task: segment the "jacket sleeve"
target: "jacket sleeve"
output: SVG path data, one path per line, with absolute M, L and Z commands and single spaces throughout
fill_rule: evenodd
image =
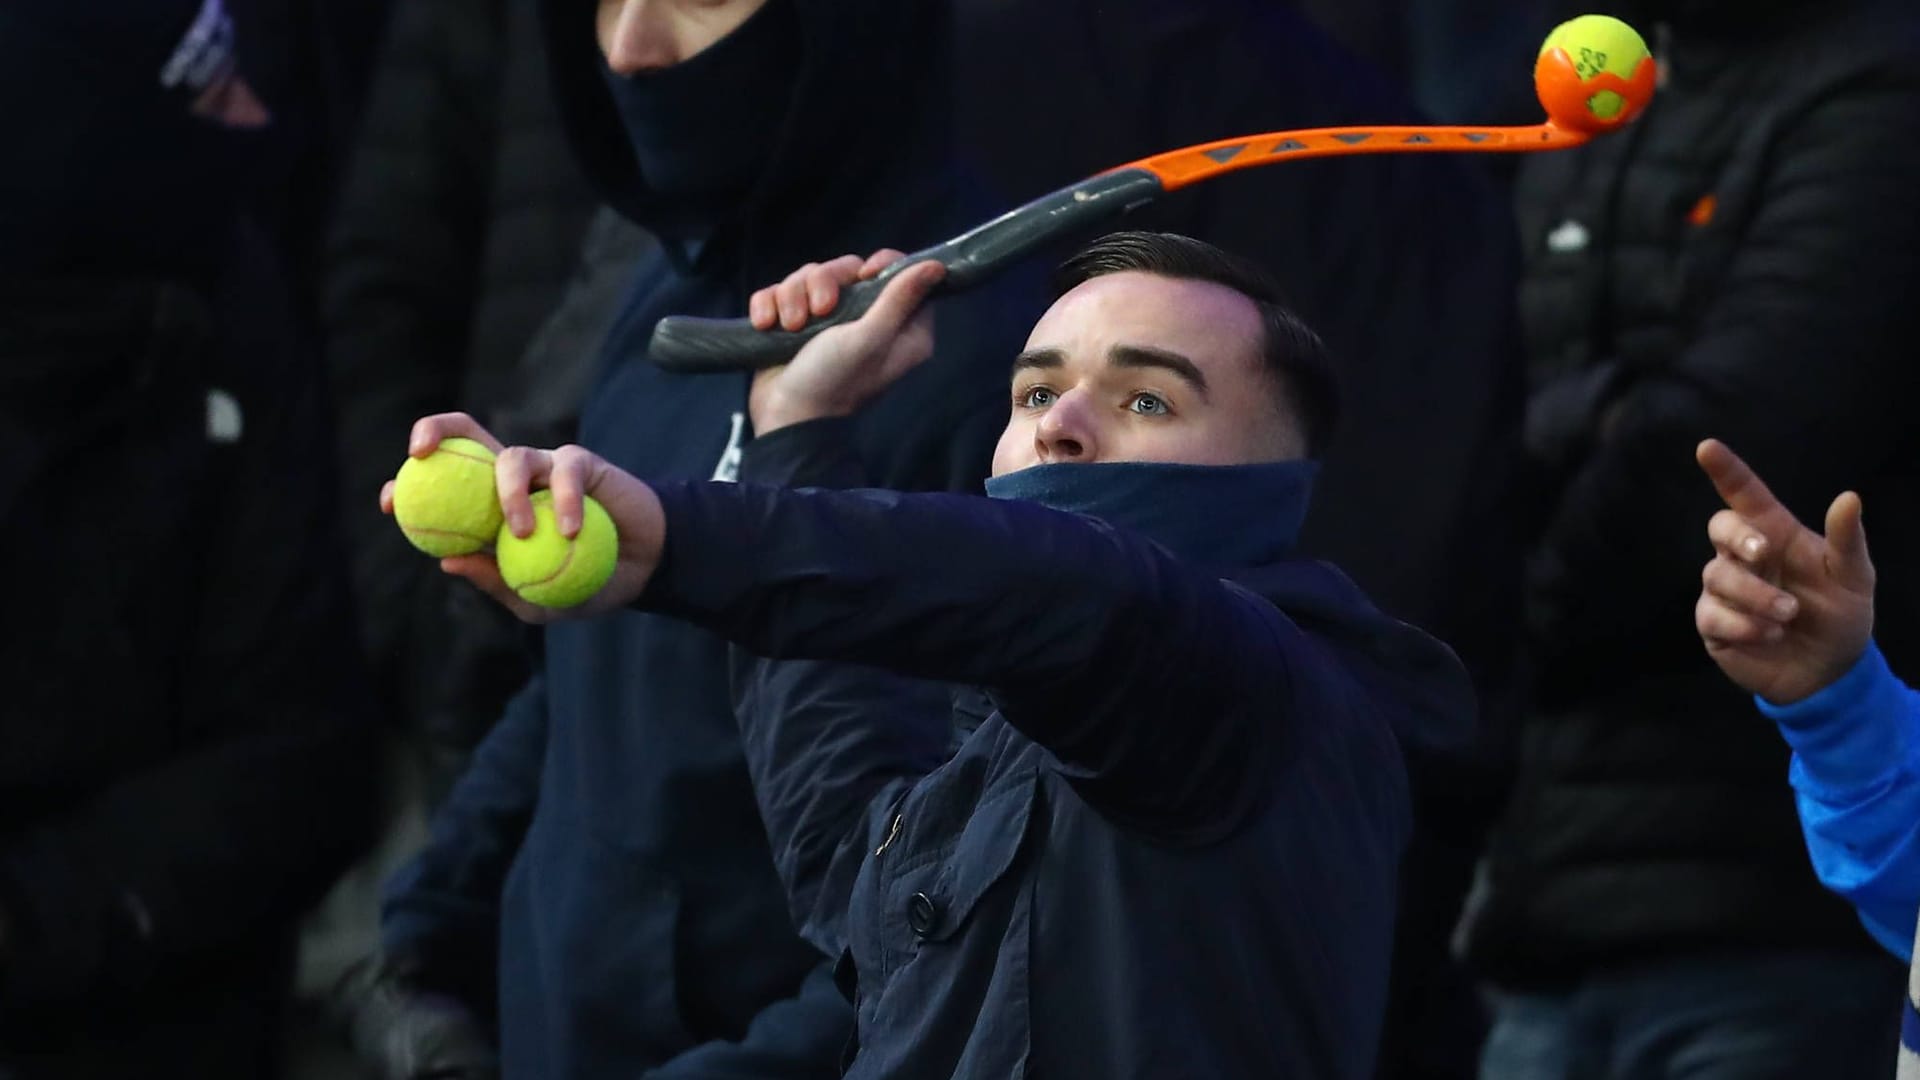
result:
M 1813 865 L 1823 884 L 1855 905 L 1865 926 L 1884 947 L 1903 960 L 1910 960 L 1920 908 L 1920 695 L 1903 684 L 1891 671 L 1876 645 L 1840 680 L 1801 702 L 1781 707 L 1756 698 L 1760 710 L 1775 721 L 1795 753 L 1790 773 Z
M 59 1001 L 101 990 L 137 987 L 151 977 L 181 971 L 277 928 L 289 930 L 370 837 L 375 806 L 370 712 L 334 545 L 331 474 L 317 382 L 261 369 L 256 390 L 232 384 L 245 409 L 247 439 L 226 449 L 208 506 L 203 568 L 153 567 L 148 572 L 198 572 L 204 576 L 199 610 L 181 613 L 179 632 L 189 640 L 178 685 L 181 741 L 197 748 L 155 768 L 136 771 L 64 815 L 44 823 L 0 849 L 0 889 L 16 922 L 0 998 Z
M 988 687 L 1007 720 L 1054 753 L 1083 794 L 1123 823 L 1178 832 L 1215 827 L 1245 805 L 1267 763 L 1269 717 L 1288 700 L 1314 646 L 1270 603 L 1182 564 L 1152 543 L 1087 519 L 1024 503 L 947 495 L 774 490 L 741 486 L 679 484 L 658 488 L 668 523 L 665 556 L 640 606 L 688 619 L 768 658 L 828 659 L 880 667 L 904 676 Z
M 1568 481 L 1529 571 L 1531 636 L 1545 652 L 1543 663 L 1586 682 L 1613 679 L 1622 665 L 1643 666 L 1649 654 L 1697 655 L 1690 610 L 1706 548 L 1701 526 L 1718 507 L 1712 488 L 1692 464 L 1693 447 L 1713 435 L 1736 447 L 1798 513 L 1817 513 L 1831 492 L 1860 483 L 1863 473 L 1889 459 L 1910 428 L 1906 415 L 1916 387 L 1911 343 L 1920 339 L 1920 265 L 1909 254 L 1920 247 L 1920 218 L 1910 206 L 1920 174 L 1920 144 L 1908 139 L 1890 146 L 1875 133 L 1909 121 L 1920 104 L 1920 89 L 1863 82 L 1810 107 L 1779 133 L 1753 215 L 1690 340 L 1671 367 L 1641 374 L 1622 389 L 1598 443 Z
M 483 1014 L 491 1011 L 499 921 L 499 901 L 506 877 L 523 841 L 537 803 L 547 735 L 548 716 L 544 673 L 537 673 L 510 702 L 433 818 L 427 846 L 389 881 L 382 907 L 381 941 L 388 954 L 418 960 L 424 983 L 457 995 Z
M 364 639 L 383 693 L 415 692 L 416 673 L 433 671 L 437 661 L 416 652 L 423 643 L 443 640 L 409 633 L 414 618 L 443 619 L 450 582 L 412 549 L 375 507 L 375 496 L 401 462 L 413 419 L 459 405 L 483 239 L 499 52 L 492 7 L 449 0 L 411 0 L 396 6 L 326 246 L 322 303 L 344 491 L 342 504 Z

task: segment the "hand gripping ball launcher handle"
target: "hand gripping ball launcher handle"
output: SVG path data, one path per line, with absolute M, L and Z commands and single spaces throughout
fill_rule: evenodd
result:
M 669 316 L 657 324 L 648 349 L 651 360 L 665 370 L 688 373 L 757 370 L 788 362 L 817 333 L 863 316 L 893 275 L 916 263 L 938 259 L 948 270 L 937 291 L 952 292 L 978 285 L 1054 238 L 1116 216 L 1169 192 L 1231 172 L 1288 161 L 1363 154 L 1459 152 L 1516 153 L 1572 148 L 1631 122 L 1652 98 L 1657 70 L 1636 32 L 1605 16 L 1586 16 L 1564 25 L 1549 38 L 1535 66 L 1536 91 L 1549 119 L 1537 125 L 1498 127 L 1444 126 L 1333 127 L 1275 132 L 1203 143 L 1139 159 L 1047 194 L 947 241 L 908 255 L 874 278 L 842 288 L 836 308 L 797 331 L 756 329 L 749 320 Z M 1572 40 L 1559 44 L 1575 26 L 1587 31 L 1570 37 L 1597 38 L 1617 50 L 1630 44 L 1639 55 L 1626 78 L 1609 70 L 1606 52 Z

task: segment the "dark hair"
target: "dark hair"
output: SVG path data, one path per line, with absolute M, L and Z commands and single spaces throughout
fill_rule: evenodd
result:
M 1137 271 L 1175 279 L 1197 280 L 1222 285 L 1246 296 L 1258 309 L 1264 329 L 1263 356 L 1286 409 L 1300 424 L 1309 456 L 1317 457 L 1324 448 L 1338 416 L 1338 393 L 1331 358 L 1319 335 L 1282 303 L 1280 287 L 1259 266 L 1202 241 L 1179 234 L 1123 230 L 1099 238 L 1060 264 L 1054 280 L 1056 298 L 1090 279 L 1115 273 Z

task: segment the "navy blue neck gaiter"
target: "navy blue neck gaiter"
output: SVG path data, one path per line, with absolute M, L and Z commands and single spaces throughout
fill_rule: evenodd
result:
M 1250 568 L 1269 564 L 1291 553 L 1305 518 L 1317 465 L 1309 460 L 1233 466 L 1203 466 L 1150 462 L 1039 465 L 986 481 L 986 492 L 992 498 L 1025 500 L 1059 510 L 1087 515 L 1152 539 L 1181 558 L 1214 568 Z

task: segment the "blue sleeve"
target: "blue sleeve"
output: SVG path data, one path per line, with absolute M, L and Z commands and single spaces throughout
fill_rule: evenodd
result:
M 1876 645 L 1871 647 L 1842 679 L 1801 702 L 1781 707 L 1756 698 L 1761 711 L 1774 720 L 1794 752 L 1790 775 L 1813 865 L 1822 883 L 1854 904 L 1865 926 L 1884 947 L 1903 960 L 1910 960 L 1920 899 L 1920 707 L 1920 696 L 1894 676 Z
M 658 488 L 667 521 L 663 562 L 641 605 L 698 623 L 769 659 L 832 659 L 878 667 L 909 677 L 987 687 L 1007 720 L 1053 753 L 1081 792 L 1123 823 L 1181 834 L 1214 829 L 1247 805 L 1266 770 L 1272 716 L 1284 714 L 1312 645 L 1271 603 L 1181 563 L 1152 542 L 1098 522 L 1025 503 L 948 495 L 776 490 L 741 485 L 681 484 Z
M 389 953 L 417 958 L 430 978 L 478 1006 L 491 1006 L 499 921 L 499 901 L 505 879 L 527 831 L 538 798 L 548 719 L 544 672 L 538 672 L 511 701 L 434 817 L 427 846 L 389 881 L 382 907 L 382 944 Z

